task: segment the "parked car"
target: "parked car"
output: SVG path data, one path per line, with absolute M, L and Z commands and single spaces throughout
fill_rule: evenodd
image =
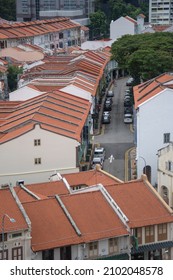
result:
M 105 102 L 107 101 L 111 103 L 112 105 L 113 102 L 112 97 L 106 97 Z
M 94 150 L 94 156 L 92 157 L 96 158 L 99 157 L 103 159 L 104 162 L 105 156 L 105 148 L 103 147 L 96 147 Z
M 113 97 L 114 96 L 114 92 L 111 90 L 109 90 L 106 96 L 109 97 Z
M 104 110 L 109 111 L 113 110 L 112 109 L 112 103 L 111 102 L 107 100 L 106 102 L 105 100 L 104 109 Z
M 124 101 L 131 101 L 131 97 L 129 96 L 125 96 L 124 99 Z
M 102 169 L 103 165 L 103 159 L 100 157 L 94 157 L 92 161 L 92 169 L 95 169 L 97 163 L 98 164 L 101 166 Z
M 132 77 L 129 77 L 126 83 L 126 86 L 131 86 L 133 84 L 134 80 Z
M 133 122 L 133 119 L 132 114 L 128 113 L 129 114 L 124 114 L 124 122 L 125 124 L 129 124 Z
M 127 113 L 133 114 L 133 107 L 132 106 L 130 107 L 124 107 L 124 114 L 129 114 Z
M 131 100 L 124 100 L 124 107 L 131 107 L 132 105 L 132 104 Z
M 111 120 L 110 114 L 103 114 L 102 117 L 102 124 L 109 124 Z

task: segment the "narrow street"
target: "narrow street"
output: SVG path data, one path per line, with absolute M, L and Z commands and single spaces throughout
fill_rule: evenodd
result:
M 124 124 L 123 118 L 124 114 L 124 104 L 123 106 L 124 93 L 126 88 L 126 82 L 127 78 L 121 78 L 116 80 L 116 84 L 112 88 L 114 92 L 113 102 L 111 114 L 111 123 L 102 126 L 101 134 L 94 137 L 94 143 L 104 147 L 106 151 L 106 155 L 104 163 L 103 169 L 108 172 L 122 180 L 125 180 L 125 152 L 134 146 L 134 136 L 132 130 L 132 126 L 128 124 Z M 113 155 L 113 157 L 110 156 Z

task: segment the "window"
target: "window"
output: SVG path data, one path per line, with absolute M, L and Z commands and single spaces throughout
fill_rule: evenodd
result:
M 89 243 L 89 257 L 94 257 L 98 256 L 98 242 L 93 242 Z
M 118 238 L 110 238 L 109 241 L 109 252 L 110 254 L 116 252 L 118 252 Z
M 42 259 L 45 260 L 54 260 L 54 250 L 52 249 L 48 250 L 44 250 L 42 253 Z
M 63 39 L 63 33 L 59 33 L 59 39 Z
M 41 164 L 41 158 L 35 158 L 34 161 L 35 165 Z
M 167 224 L 162 224 L 158 225 L 158 241 L 165 240 L 167 240 Z
M 7 241 L 7 233 L 4 233 L 4 242 Z M 2 234 L 0 234 L 0 242 L 2 242 Z
M 163 138 L 164 136 L 163 142 L 165 143 L 169 143 L 170 141 L 170 133 L 164 133 Z
M 4 256 L 1 250 L 0 253 L 0 260 L 4 259 L 2 260 L 8 260 L 8 251 L 6 248 L 4 251 Z
M 18 233 L 16 233 L 12 234 L 12 238 L 17 238 L 22 236 L 22 233 L 20 232 Z
M 41 144 L 41 139 L 34 139 L 34 146 L 40 146 Z
M 142 228 L 140 227 L 141 228 L 136 228 L 135 231 L 135 237 L 137 238 L 138 244 L 142 244 Z
M 145 243 L 155 242 L 154 241 L 154 226 L 147 226 L 145 229 Z
M 12 251 L 12 260 L 23 260 L 23 248 L 21 247 L 15 247 L 17 248 L 13 248 Z

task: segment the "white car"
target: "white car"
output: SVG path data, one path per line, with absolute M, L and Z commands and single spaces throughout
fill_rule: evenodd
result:
M 132 114 L 128 113 L 129 114 L 124 114 L 124 123 L 127 124 L 133 123 L 133 119 Z
M 100 157 L 94 157 L 92 163 L 92 169 L 95 169 L 97 163 L 98 164 L 101 166 L 102 169 L 103 165 L 103 159 Z
M 92 157 L 97 158 L 99 158 L 97 157 L 102 158 L 103 162 L 105 158 L 105 149 L 102 147 L 96 147 L 94 150 L 94 156 Z

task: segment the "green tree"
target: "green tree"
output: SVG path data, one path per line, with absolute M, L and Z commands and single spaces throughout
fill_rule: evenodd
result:
M 8 85 L 9 91 L 13 91 L 17 89 L 18 75 L 22 73 L 23 71 L 23 69 L 13 65 L 9 65 L 8 68 L 7 77 L 8 81 Z
M 16 1 L 14 0 L 0 0 L 0 17 L 7 20 L 11 21 L 15 21 L 16 17 Z
M 112 58 L 116 60 L 121 68 L 128 71 L 135 79 L 136 83 L 139 83 L 141 79 L 146 80 L 150 79 L 164 72 L 173 71 L 173 33 L 164 32 L 159 32 L 157 33 L 152 33 L 133 35 L 126 35 L 120 38 L 115 42 L 113 43 L 111 51 L 112 53 Z
M 105 37 L 106 33 L 106 25 L 107 27 L 106 17 L 105 13 L 99 10 L 99 11 L 96 12 L 91 14 L 90 17 L 90 24 L 89 26 L 91 34 L 91 39 L 98 38 L 96 39 Z

